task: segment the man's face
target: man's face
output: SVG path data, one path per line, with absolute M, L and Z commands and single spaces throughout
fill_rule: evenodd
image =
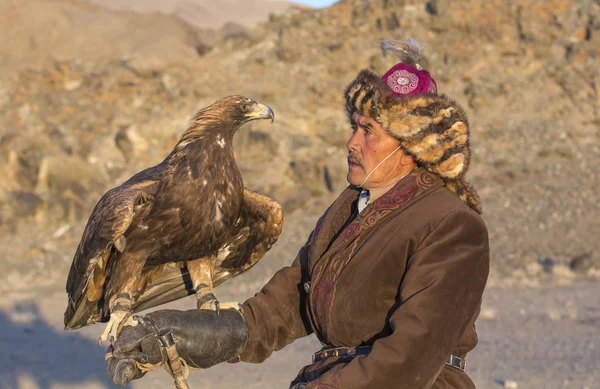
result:
M 401 162 L 404 154 L 401 149 L 393 152 L 399 145 L 398 140 L 392 137 L 378 122 L 371 118 L 355 112 L 352 117 L 354 123 L 353 133 L 346 146 L 349 151 L 347 180 L 351 184 L 359 186 L 373 169 L 390 154 L 395 152 L 373 172 L 362 186 L 366 189 L 370 189 L 387 186 L 394 183 L 402 174 Z

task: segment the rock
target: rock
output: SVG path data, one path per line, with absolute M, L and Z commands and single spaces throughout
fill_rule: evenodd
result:
M 277 200 L 282 206 L 285 212 L 291 212 L 302 207 L 309 200 L 314 197 L 315 193 L 308 188 L 300 186 L 283 186 L 279 187 L 275 187 L 268 191 L 269 196 Z
M 60 227 L 52 234 L 52 238 L 57 239 L 59 239 L 69 231 L 72 227 L 73 226 L 69 224 L 65 224 Z
M 571 260 L 569 266 L 572 271 L 576 273 L 583 274 L 587 273 L 595 267 L 595 262 L 594 264 L 592 253 L 588 252 L 589 253 L 584 253 L 574 257 Z
M 99 170 L 95 169 L 93 165 L 78 156 L 53 155 L 44 157 L 39 165 L 38 178 L 35 193 L 46 201 L 48 206 L 44 208 L 44 214 L 39 216 L 46 222 L 54 222 L 58 220 L 73 222 L 87 216 L 93 202 L 98 200 L 93 196 L 89 193 L 97 193 L 99 189 L 103 187 L 102 182 L 107 179 L 98 174 Z
M 39 212 L 43 210 L 45 206 L 45 201 L 35 193 L 26 191 L 17 190 L 13 192 L 9 192 L 6 200 L 4 201 L 0 200 L 0 206 L 2 210 L 2 215 L 7 219 L 11 219 L 33 217 L 37 216 Z
M 538 276 L 544 268 L 539 262 L 535 262 L 533 263 L 529 263 L 526 267 L 526 271 L 528 275 L 533 276 Z
M 518 385 L 516 381 L 507 380 L 505 381 L 504 382 L 503 387 L 506 389 L 518 389 Z
M 551 258 L 542 258 L 538 259 L 538 262 L 542 267 L 545 272 L 550 273 L 552 272 L 555 264 L 554 260 Z
M 547 315 L 550 320 L 555 321 L 561 320 L 563 318 L 563 314 L 557 309 L 555 308 L 551 308 L 547 310 Z
M 558 281 L 559 284 L 563 284 L 567 285 L 571 284 L 574 279 L 576 278 L 576 274 L 568 267 L 563 265 L 558 265 L 553 268 L 553 278 Z
M 18 114 L 21 121 L 26 121 L 31 111 L 31 106 L 28 104 L 24 104 L 18 108 Z
M 96 141 L 93 142 L 92 148 L 89 152 L 86 159 L 90 166 L 92 166 L 97 176 L 102 177 L 102 181 L 106 181 L 111 182 L 118 177 L 128 168 L 128 159 L 126 159 L 122 151 L 117 147 L 114 135 L 110 134 L 99 137 Z M 132 150 L 129 155 L 135 160 L 138 155 Z
M 332 192 L 338 193 L 346 187 L 347 183 L 345 179 L 347 169 L 346 164 L 346 153 L 340 152 L 336 149 L 332 148 L 329 153 L 325 153 L 313 150 L 308 150 L 296 159 L 290 162 L 288 174 L 292 177 L 292 181 L 303 187 L 309 188 L 313 196 L 317 197 Z
M 3 86 L 1 82 L 0 83 L 0 107 L 4 106 L 8 101 L 9 97 L 9 92 L 7 88 Z
M 244 40 L 249 41 L 250 37 L 250 32 L 248 28 L 238 23 L 232 22 L 227 22 L 221 27 L 220 32 L 223 40 L 233 39 L 238 40 Z
M 33 324 L 39 320 L 38 315 L 33 310 L 31 311 L 17 309 L 9 313 L 10 320 L 14 323 L 22 326 L 29 325 Z
M 311 123 L 307 130 L 308 132 L 317 136 L 326 144 L 343 149 L 351 134 L 351 128 L 345 113 L 342 109 L 319 108 L 315 113 L 315 117 L 320 118 L 316 123 Z
M 64 89 L 67 91 L 72 91 L 77 89 L 81 86 L 82 82 L 82 80 L 78 79 L 80 80 L 72 80 L 66 81 L 64 85 Z
M 425 8 L 426 12 L 432 15 L 433 16 L 439 16 L 443 14 L 447 8 L 447 0 L 431 0 L 426 2 Z
M 121 152 L 126 161 L 136 157 L 147 151 L 148 147 L 148 143 L 144 137 L 140 136 L 136 129 L 136 125 L 125 125 L 120 127 L 114 139 L 116 145 Z
M 8 157 L 6 161 L 2 161 L 0 165 L 0 185 L 0 193 L 3 191 L 18 190 L 22 187 L 22 183 L 19 182 L 19 178 L 20 172 L 22 168 L 22 164 L 19 160 L 18 153 L 14 150 L 10 150 L 8 153 Z
M 212 50 L 213 46 L 203 42 L 199 42 L 201 43 L 196 44 L 195 48 L 198 55 L 202 57 Z
M 101 178 L 96 176 L 96 172 L 91 164 L 77 156 L 59 155 L 48 156 L 43 158 L 39 166 L 36 193 L 44 194 L 49 192 L 62 191 L 74 184 L 86 186 L 94 182 L 101 180 Z

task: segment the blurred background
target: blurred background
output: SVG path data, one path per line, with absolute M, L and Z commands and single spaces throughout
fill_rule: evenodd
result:
M 292 2 L 261 0 L 0 0 L 0 346 L 0 389 L 114 388 L 105 375 L 103 351 L 94 343 L 104 326 L 97 325 L 73 332 L 62 331 L 62 317 L 66 304 L 65 282 L 72 257 L 89 214 L 101 195 L 138 171 L 160 162 L 169 153 L 196 110 L 227 94 L 244 94 L 272 107 L 277 117 L 273 124 L 253 122 L 236 133 L 234 149 L 246 186 L 275 198 L 285 209 L 283 236 L 259 264 L 248 273 L 216 289 L 221 300 L 243 300 L 255 294 L 277 269 L 291 262 L 319 216 L 346 185 L 345 143 L 351 132 L 343 109 L 343 90 L 363 67 L 383 74 L 397 59 L 380 51 L 380 39 L 413 37 L 425 45 L 423 66 L 437 79 L 438 89 L 464 105 L 470 120 L 473 157 L 468 177 L 481 196 L 491 239 L 492 269 L 478 326 L 480 345 L 468 356 L 469 372 L 479 388 L 599 388 L 600 336 L 600 168 L 600 0 L 413 0 L 356 0 Z M 236 364 L 191 373 L 191 388 L 284 388 L 320 345 L 314 337 L 299 340 L 261 365 Z M 171 388 L 171 378 L 162 371 L 150 373 L 131 388 Z M 186 298 L 169 306 L 183 309 L 194 308 L 195 302 Z

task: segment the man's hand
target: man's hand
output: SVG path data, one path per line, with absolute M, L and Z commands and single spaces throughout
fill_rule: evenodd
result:
M 163 362 L 158 337 L 169 332 L 173 334 L 178 353 L 191 368 L 207 368 L 235 357 L 243 350 L 247 340 L 247 326 L 240 311 L 231 309 L 221 310 L 218 314 L 211 310 L 199 310 L 195 309 L 190 311 L 167 310 L 158 310 L 138 319 L 138 325 L 124 327 L 114 345 L 111 356 L 107 353 L 107 370 L 112 381 L 118 385 L 125 385 L 133 379 L 141 378 L 144 374 L 137 366 L 136 361 L 143 365 L 149 364 L 155 366 Z
M 137 365 L 135 359 L 124 357 L 115 357 L 113 353 L 113 348 L 111 345 L 106 353 L 107 368 L 107 372 L 112 382 L 117 385 L 124 386 L 126 385 L 131 381 L 142 377 L 146 374 L 140 370 Z
M 160 334 L 160 330 L 154 324 L 151 315 L 141 318 L 136 318 L 138 324 L 134 326 L 125 326 L 119 335 L 118 339 L 114 346 L 110 346 L 106 355 L 108 375 L 113 383 L 123 386 L 127 385 L 131 381 L 142 377 L 146 374 L 139 368 L 138 364 L 146 364 L 157 365 L 162 362 L 162 357 L 158 343 L 156 339 Z

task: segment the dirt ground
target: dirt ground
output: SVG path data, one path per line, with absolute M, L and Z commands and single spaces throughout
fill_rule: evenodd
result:
M 600 322 L 600 286 L 597 281 L 577 281 L 565 286 L 546 285 L 533 288 L 492 286 L 487 289 L 481 316 L 477 323 L 481 343 L 468 357 L 468 371 L 479 389 L 510 387 L 513 380 L 519 389 L 600 388 L 600 369 L 596 366 L 600 358 L 600 339 L 597 335 Z M 64 290 L 65 269 L 61 277 L 46 283 L 44 288 L 31 293 L 6 293 L 0 296 L 0 345 L 3 351 L 0 355 L 0 389 L 51 389 L 66 388 L 97 389 L 114 388 L 105 372 L 104 353 L 95 342 L 104 325 L 96 325 L 76 331 L 65 332 L 62 328 L 62 319 L 66 301 Z M 262 364 L 224 364 L 205 371 L 192 371 L 189 380 L 192 389 L 241 388 L 284 389 L 300 368 L 310 361 L 311 354 L 320 347 L 314 335 L 294 342 Z M 296 214 L 288 224 L 297 227 L 286 230 L 280 241 L 257 266 L 245 274 L 217 288 L 217 294 L 221 301 L 235 300 L 242 301 L 257 292 L 278 267 L 292 261 L 294 253 L 302 243 L 303 231 L 309 228 L 314 221 L 311 215 Z M 143 379 L 130 384 L 130 388 L 171 388 L 173 383 L 165 370 L 148 373 Z M 192 309 L 195 301 L 189 298 L 170 304 L 171 308 Z

